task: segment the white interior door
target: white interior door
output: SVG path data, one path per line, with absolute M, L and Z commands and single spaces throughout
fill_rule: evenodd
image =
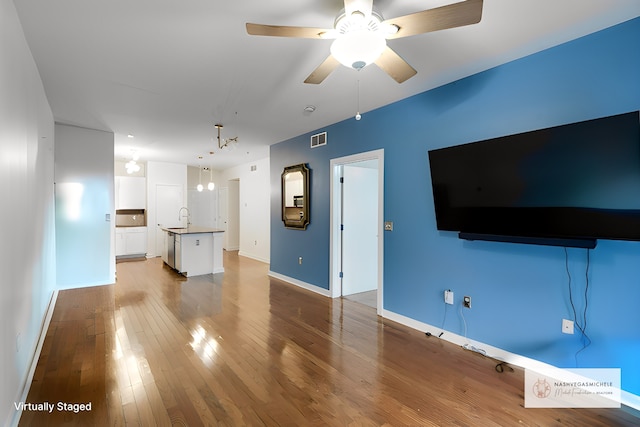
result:
M 183 197 L 183 189 L 181 185 L 156 184 L 156 220 L 157 224 L 156 231 L 156 254 L 161 254 L 164 243 L 163 232 L 159 227 L 179 227 L 183 225 L 179 218 L 179 214 L 180 208 L 184 206 Z
M 343 174 L 343 202 L 342 263 L 342 295 L 349 295 L 378 289 L 378 283 L 378 179 L 377 160 L 372 160 L 344 165 Z

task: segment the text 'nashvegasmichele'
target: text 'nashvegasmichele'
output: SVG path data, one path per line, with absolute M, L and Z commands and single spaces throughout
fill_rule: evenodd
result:
M 613 387 L 613 382 L 601 382 L 597 381 L 591 382 L 583 382 L 577 381 L 579 382 L 554 382 L 554 386 L 559 387 Z

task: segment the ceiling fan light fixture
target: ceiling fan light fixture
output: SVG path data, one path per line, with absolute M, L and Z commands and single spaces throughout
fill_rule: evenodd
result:
M 318 36 L 322 39 L 334 39 L 338 37 L 339 33 L 337 30 L 333 29 L 325 31 L 323 31 L 318 34 Z
M 396 34 L 397 34 L 400 29 L 400 27 L 394 24 L 388 24 L 382 23 L 380 27 L 380 31 L 382 32 L 387 36 L 392 36 Z
M 348 15 L 344 13 L 337 18 L 335 24 L 335 30 L 338 33 L 330 49 L 332 56 L 343 65 L 359 70 L 376 61 L 384 51 L 386 47 L 386 29 L 387 25 L 382 24 L 383 19 L 381 15 L 374 11 L 368 16 L 357 10 Z
M 386 40 L 383 34 L 366 30 L 359 30 L 341 34 L 332 44 L 330 50 L 333 57 L 343 65 L 359 70 L 376 61 L 384 51 L 386 47 Z
M 418 74 L 416 70 L 390 47 L 386 46 L 386 40 L 402 38 L 453 28 L 476 24 L 482 20 L 483 0 L 459 0 L 451 4 L 433 8 L 386 20 L 374 9 L 372 0 L 344 0 L 344 8 L 337 16 L 332 30 L 309 27 L 283 26 L 245 23 L 248 35 L 324 39 L 335 38 L 331 48 L 331 53 L 303 82 L 310 84 L 319 84 L 341 64 L 351 68 L 360 69 L 373 62 L 399 84 Z M 367 40 L 361 45 L 354 41 L 360 38 Z

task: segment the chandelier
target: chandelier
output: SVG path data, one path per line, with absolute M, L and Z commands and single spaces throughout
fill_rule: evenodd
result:
M 216 127 L 218 131 L 217 138 L 219 150 L 220 149 L 229 148 L 227 149 L 232 150 L 238 142 L 238 138 L 237 136 L 232 138 L 224 139 L 221 138 L 221 129 L 223 128 L 223 124 L 215 124 L 215 128 Z

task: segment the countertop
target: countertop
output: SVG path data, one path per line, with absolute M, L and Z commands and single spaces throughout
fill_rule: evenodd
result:
M 196 226 L 192 225 L 186 228 L 169 228 L 161 227 L 162 230 L 176 234 L 181 234 L 179 235 L 187 234 L 210 233 L 221 233 L 225 230 L 216 229 L 208 227 Z

